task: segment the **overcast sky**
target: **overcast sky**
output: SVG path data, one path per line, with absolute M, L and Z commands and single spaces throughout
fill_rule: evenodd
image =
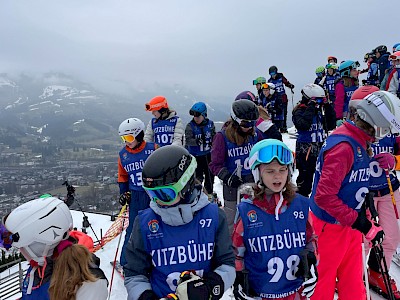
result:
M 225 95 L 234 97 L 242 90 L 254 90 L 250 82 L 258 76 L 266 76 L 269 66 L 276 65 L 296 87 L 296 93 L 306 83 L 314 80 L 314 71 L 317 66 L 326 64 L 326 57 L 332 54 L 341 60 L 352 59 L 362 61 L 364 54 L 380 44 L 386 44 L 390 50 L 393 44 L 400 41 L 398 0 L 373 1 L 369 0 L 290 0 L 252 0 L 154 0 L 150 1 L 118 0 L 103 1 L 99 0 L 2 0 L 0 6 L 0 72 L 14 73 L 23 72 L 38 74 L 50 71 L 61 71 L 110 90 L 120 88 L 126 85 L 148 89 L 156 82 L 162 85 L 181 84 L 205 96 Z

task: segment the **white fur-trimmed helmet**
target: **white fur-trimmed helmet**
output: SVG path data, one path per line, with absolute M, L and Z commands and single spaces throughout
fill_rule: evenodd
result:
M 139 119 L 137 118 L 129 118 L 125 120 L 119 125 L 119 134 L 120 136 L 127 135 L 132 135 L 135 137 L 137 137 L 141 131 L 144 131 L 145 127 L 144 123 Z
M 12 246 L 18 247 L 27 260 L 34 260 L 41 266 L 44 262 L 46 257 L 52 255 L 55 247 L 63 240 L 67 239 L 73 227 L 73 223 L 72 216 L 67 205 L 61 200 L 57 198 L 47 196 L 24 203 L 15 209 L 8 215 L 4 219 L 4 224 L 8 231 L 12 232 Z

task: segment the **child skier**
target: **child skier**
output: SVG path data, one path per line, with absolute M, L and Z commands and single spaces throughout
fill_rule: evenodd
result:
M 220 299 L 228 288 L 233 284 L 235 276 L 234 259 L 225 214 L 216 204 L 210 203 L 201 186 L 195 186 L 195 178 L 196 160 L 185 148 L 174 145 L 169 145 L 159 149 L 149 156 L 143 168 L 143 185 L 152 200 L 149 208 L 140 212 L 133 225 L 133 237 L 129 242 L 126 252 L 127 263 L 124 267 L 125 275 L 125 283 L 129 300 L 158 300 L 171 293 L 176 292 L 172 299 L 189 300 L 187 299 L 210 300 Z M 184 283 L 182 278 L 188 278 Z
M 231 233 L 233 229 L 234 218 L 236 211 L 237 191 L 238 187 L 244 183 L 253 182 L 253 178 L 248 161 L 248 155 L 252 147 L 257 141 L 263 138 L 257 135 L 255 125 L 259 115 L 257 106 L 251 101 L 245 99 L 233 101 L 231 112 L 231 119 L 225 123 L 221 131 L 216 134 L 213 143 L 213 147 L 211 151 L 211 155 L 210 170 L 223 181 L 223 190 L 224 208 L 227 215 L 228 225 Z
M 197 162 L 196 177 L 200 182 L 206 181 L 204 185 L 208 195 L 213 195 L 213 190 L 214 177 L 209 168 L 209 164 L 211 160 L 211 153 L 212 141 L 215 135 L 215 126 L 213 121 L 207 118 L 207 108 L 205 103 L 201 102 L 196 102 L 191 108 L 189 112 L 193 118 L 186 126 L 185 134 L 186 144 L 190 154 L 194 156 Z
M 272 122 L 279 128 L 277 129 L 282 129 L 283 127 L 284 115 L 282 99 L 282 96 L 277 93 L 275 93 L 275 85 L 272 83 L 266 83 L 262 85 L 262 90 L 264 97 L 262 104 L 263 107 L 266 108 L 271 117 Z
M 255 104 L 260 104 L 264 101 L 263 100 L 265 97 L 262 91 L 262 84 L 266 83 L 266 78 L 264 77 L 258 77 L 254 80 L 253 81 L 253 85 L 255 85 L 257 90 L 258 99 L 258 103 Z
M 298 137 L 296 141 L 296 168 L 300 171 L 296 181 L 298 188 L 298 193 L 304 196 L 308 197 L 311 191 L 313 182 L 313 177 L 319 152 L 327 136 L 328 131 L 333 130 L 336 126 L 335 112 L 331 104 L 326 100 L 324 90 L 319 85 L 313 84 L 306 84 L 301 91 L 302 97 L 301 102 L 295 107 L 292 113 L 292 117 L 293 123 L 296 128 L 298 133 Z
M 322 300 L 333 299 L 336 287 L 341 300 L 366 299 L 365 287 L 362 278 L 363 273 L 361 244 L 364 236 L 375 246 L 382 243 L 384 235 L 382 228 L 368 219 L 363 203 L 365 194 L 368 192 L 370 175 L 370 158 L 367 152 L 369 145 L 377 139 L 381 139 L 391 132 L 399 132 L 391 116 L 398 117 L 399 105 L 398 100 L 382 94 L 377 94 L 372 98 L 365 98 L 356 105 L 357 115 L 354 122 L 346 122 L 329 136 L 321 150 L 318 158 L 310 204 L 315 232 L 318 237 L 318 248 L 319 260 L 318 269 L 319 279 L 312 300 Z
M 352 94 L 358 87 L 358 74 L 359 74 L 357 69 L 360 65 L 358 61 L 347 60 L 340 64 L 339 70 L 341 79 L 336 82 L 335 89 L 335 110 L 336 114 L 337 126 L 340 126 L 347 117 L 348 119 L 348 105 Z
M 336 69 L 338 68 L 336 64 L 328 64 L 326 65 L 327 73 L 323 80 L 323 87 L 326 92 L 329 101 L 334 105 L 335 101 L 335 86 L 336 82 L 340 79 L 340 76 Z
M 287 114 L 288 98 L 285 91 L 284 85 L 290 89 L 291 89 L 292 95 L 293 93 L 294 85 L 287 80 L 285 76 L 281 73 L 278 73 L 278 70 L 276 66 L 271 66 L 269 69 L 269 75 L 271 76 L 268 81 L 269 82 L 273 83 L 275 86 L 275 90 L 278 95 L 282 97 L 283 109 L 284 115 L 284 119 L 282 129 L 281 133 L 282 132 L 287 132 Z
M 162 96 L 156 96 L 149 101 L 145 106 L 146 111 L 151 111 L 154 118 L 151 119 L 147 126 L 144 137 L 144 140 L 148 142 L 154 142 L 161 147 L 167 145 L 173 144 L 183 146 L 183 140 L 184 130 L 182 121 L 174 110 L 170 110 L 166 98 Z
M 277 126 L 272 122 L 271 118 L 266 109 L 261 106 L 258 106 L 259 116 L 259 118 L 256 123 L 256 130 L 261 134 L 263 139 L 275 139 L 283 141 L 282 140 L 282 135 L 279 130 Z
M 399 170 L 400 152 L 400 137 L 394 135 L 391 133 L 371 144 L 372 158 L 370 165 L 370 170 L 369 191 L 373 193 L 374 204 L 379 216 L 379 223 L 386 234 L 382 244 L 387 265 L 389 269 L 392 263 L 392 258 L 400 241 L 400 233 L 391 197 L 387 176 L 389 176 L 396 204 L 396 209 L 399 210 L 400 202 L 399 185 L 399 181 L 394 170 Z M 350 103 L 350 116 L 351 120 L 355 120 L 357 114 L 356 109 L 357 103 L 364 98 L 378 96 L 392 98 L 392 102 L 400 102 L 396 97 L 387 92 L 379 92 L 378 87 L 370 85 L 358 88 L 353 94 Z M 379 268 L 379 262 L 377 261 L 374 248 L 372 247 L 368 262 L 369 268 L 369 285 L 387 295 L 388 293 Z M 400 300 L 400 293 L 397 288 L 395 281 L 391 280 L 391 285 L 395 298 Z
M 12 246 L 17 247 L 29 263 L 29 267 L 22 286 L 22 300 L 28 299 L 53 300 L 58 299 L 63 300 L 74 299 L 79 300 L 96 299 L 103 300 L 107 299 L 108 293 L 107 287 L 108 283 L 103 271 L 98 267 L 100 263 L 99 259 L 86 248 L 80 244 L 87 243 L 74 238 L 71 231 L 73 227 L 71 214 L 66 204 L 62 201 L 49 195 L 43 195 L 41 198 L 29 201 L 19 206 L 3 219 L 4 225 L 11 234 Z M 81 233 L 78 237 L 82 238 L 87 235 Z
M 325 67 L 321 66 L 320 66 L 316 68 L 315 73 L 317 77 L 316 78 L 314 81 L 314 84 L 321 85 L 322 87 L 323 83 L 322 81 L 324 77 L 326 75 L 325 71 Z
M 125 241 L 121 253 L 120 262 L 123 266 L 126 262 L 124 255 L 126 245 L 130 237 L 134 220 L 139 211 L 149 207 L 150 200 L 142 186 L 142 171 L 144 163 L 149 156 L 156 148 L 156 144 L 144 141 L 144 124 L 140 119 L 134 118 L 130 118 L 123 121 L 119 127 L 119 135 L 125 144 L 119 153 L 118 164 L 118 181 L 120 193 L 119 202 L 122 206 L 128 203 L 129 215 L 129 224 L 126 230 Z
M 236 255 L 236 264 L 237 276 L 234 287 L 235 299 L 249 299 L 243 287 L 249 286 L 248 294 L 265 299 L 283 299 L 288 300 L 305 299 L 313 294 L 318 278 L 316 270 L 317 259 L 315 254 L 313 229 L 309 220 L 309 206 L 307 198 L 295 193 L 295 186 L 290 182 L 293 162 L 293 156 L 291 151 L 283 142 L 269 138 L 255 144 L 250 153 L 249 162 L 256 183 L 253 188 L 255 194 L 253 198 L 244 197 L 239 205 L 233 236 L 233 244 Z M 247 280 L 243 275 L 244 268 L 248 275 Z

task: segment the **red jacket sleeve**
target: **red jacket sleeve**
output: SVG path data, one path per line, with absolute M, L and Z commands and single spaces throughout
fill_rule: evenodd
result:
M 351 226 L 355 221 L 358 215 L 357 211 L 344 204 L 343 200 L 338 197 L 338 193 L 345 177 L 351 170 L 354 160 L 354 154 L 351 145 L 346 142 L 342 142 L 327 151 L 324 156 L 324 164 L 321 172 L 321 176 L 316 189 L 316 193 L 314 199 L 317 205 L 339 221 L 342 226 Z
M 345 94 L 344 84 L 342 82 L 338 82 L 335 87 L 335 106 L 336 118 L 338 119 L 342 119 L 343 117 L 344 104 Z
M 129 182 L 129 175 L 123 167 L 121 163 L 120 158 L 118 158 L 118 178 L 117 182 L 121 183 L 125 182 Z

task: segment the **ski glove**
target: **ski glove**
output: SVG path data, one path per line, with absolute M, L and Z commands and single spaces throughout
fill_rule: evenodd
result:
M 315 265 L 311 265 L 309 272 L 309 277 L 307 278 L 306 276 L 306 278 L 302 285 L 303 289 L 301 293 L 302 295 L 308 298 L 310 298 L 313 294 L 315 290 L 316 285 L 318 280 L 318 275 L 317 270 Z
M 351 227 L 363 233 L 367 240 L 371 242 L 373 246 L 374 246 L 378 245 L 382 243 L 384 238 L 384 232 L 381 227 L 377 223 L 373 223 L 367 219 L 365 210 L 361 210 L 358 214 L 358 216 L 356 220 L 352 225 Z
M 396 162 L 395 158 L 391 153 L 383 152 L 374 156 L 374 157 L 379 164 L 380 167 L 385 170 L 392 170 L 395 168 Z
M 300 253 L 300 263 L 296 272 L 295 277 L 303 277 L 304 281 L 302 285 L 303 286 L 302 295 L 307 297 L 311 297 L 314 292 L 317 282 L 318 278 L 318 274 L 316 268 L 317 260 L 314 252 L 310 251 L 304 248 Z
M 336 122 L 336 127 L 338 127 L 342 125 L 344 121 L 343 119 L 337 119 Z
M 192 271 L 186 271 L 181 273 L 176 290 L 176 295 L 179 300 L 215 300 L 219 299 L 223 296 L 224 290 L 224 283 L 221 277 L 217 273 L 213 272 L 209 273 L 206 277 L 202 278 L 198 276 Z
M 159 300 L 172 300 L 170 299 L 174 300 L 178 300 L 178 296 L 177 298 L 176 294 L 171 293 L 169 294 L 165 297 L 164 297 Z
M 132 192 L 128 191 L 123 193 L 119 196 L 119 202 L 123 207 L 125 204 L 129 204 L 131 200 L 131 193 Z
M 242 287 L 241 284 L 236 285 L 238 286 L 234 286 L 234 290 L 233 291 L 235 299 L 244 300 L 255 300 L 255 298 L 249 296 L 244 292 Z
M 225 184 L 230 187 L 234 188 L 238 188 L 239 186 L 243 184 L 243 183 L 242 179 L 235 174 L 230 174 L 230 173 L 226 168 L 222 168 L 218 174 L 218 176 L 223 182 Z

